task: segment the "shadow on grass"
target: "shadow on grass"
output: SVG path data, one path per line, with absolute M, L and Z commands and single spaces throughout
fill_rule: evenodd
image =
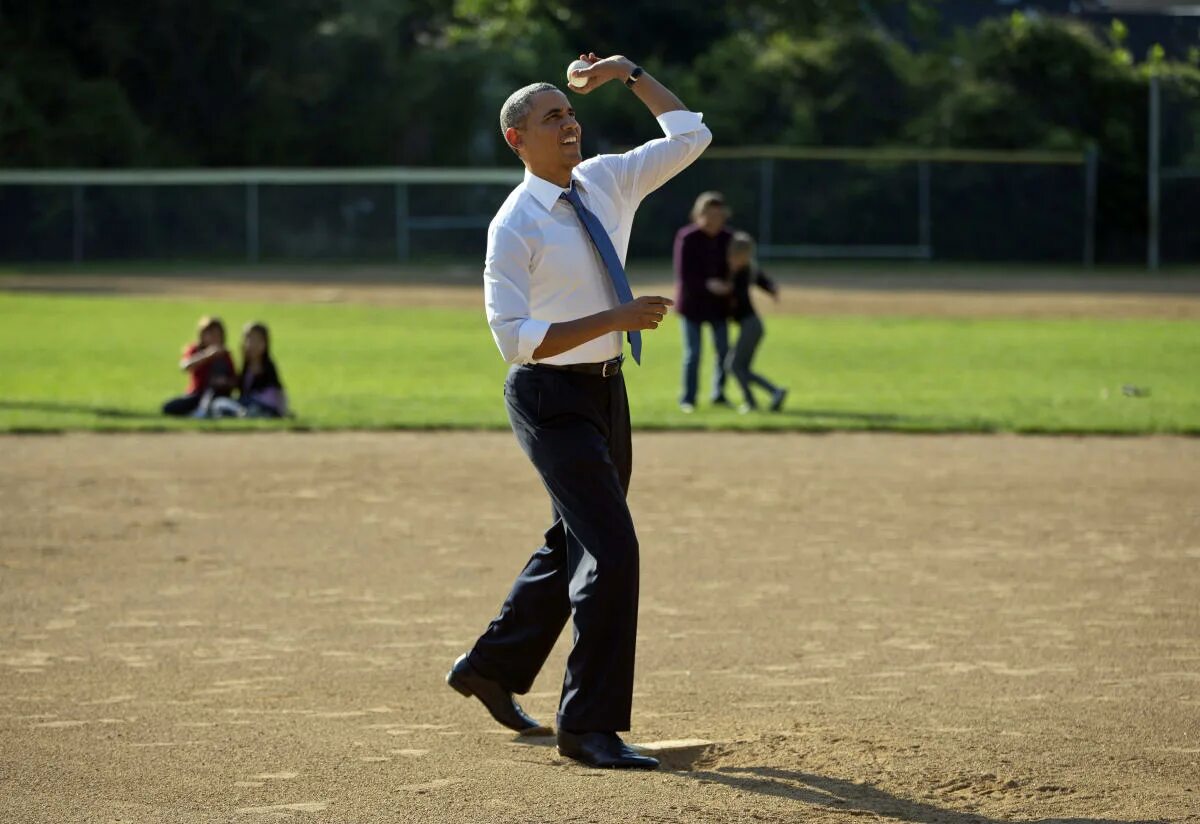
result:
M 820 409 L 786 408 L 777 412 L 768 414 L 794 420 L 798 425 L 824 421 L 871 430 L 896 430 L 913 429 L 927 431 L 965 432 L 996 432 L 1000 428 L 993 423 L 983 419 L 958 420 L 932 416 Z
M 799 802 L 828 811 L 837 811 L 856 816 L 866 815 L 922 824 L 1016 824 L 1018 819 L 993 818 L 979 813 L 958 811 L 923 802 L 902 798 L 870 785 L 804 772 L 761 766 L 757 767 L 731 767 L 682 773 L 704 782 L 721 784 L 742 792 L 760 794 Z M 1021 824 L 1164 824 L 1164 820 L 1075 817 L 1059 817 L 1020 820 Z
M 806 420 L 817 419 L 826 419 L 850 423 L 857 423 L 878 426 L 892 426 L 904 424 L 915 425 L 930 425 L 943 422 L 931 417 L 903 415 L 887 413 L 854 412 L 835 410 L 807 409 L 785 409 L 772 414 L 785 418 L 793 418 Z
M 101 418 L 160 422 L 168 419 L 160 412 L 149 412 L 113 407 L 49 401 L 17 401 L 0 399 L 0 410 L 23 411 L 55 413 L 69 413 L 94 415 Z

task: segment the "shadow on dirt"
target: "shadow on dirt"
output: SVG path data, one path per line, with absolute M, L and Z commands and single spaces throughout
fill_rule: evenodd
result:
M 809 773 L 770 767 L 756 766 L 692 770 L 686 774 L 702 782 L 721 784 L 745 793 L 753 793 L 797 801 L 825 811 L 840 811 L 852 815 L 868 815 L 922 824 L 1017 824 L 1017 820 L 993 818 L 980 813 L 955 811 L 930 803 L 902 798 L 870 785 Z M 1166 824 L 1162 820 L 1060 817 L 1020 820 L 1021 824 L 1143 824 Z M 1057 787 L 1019 788 L 1015 791 L 1038 798 L 1063 792 L 1064 788 Z

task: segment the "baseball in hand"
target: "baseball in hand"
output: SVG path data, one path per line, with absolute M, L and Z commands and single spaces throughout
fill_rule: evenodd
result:
M 572 74 L 576 71 L 589 68 L 591 64 L 587 61 L 583 60 L 575 60 L 567 67 L 567 74 L 568 82 L 572 87 L 581 88 L 587 85 L 588 80 L 584 77 L 577 77 Z

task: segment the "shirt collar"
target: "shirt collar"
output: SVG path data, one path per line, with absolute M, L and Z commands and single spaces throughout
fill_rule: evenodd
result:
M 535 175 L 526 167 L 524 178 L 524 186 L 534 198 L 540 204 L 548 211 L 552 208 L 555 203 L 567 190 L 550 181 L 546 180 Z M 580 180 L 572 171 L 572 178 L 580 192 L 584 190 Z

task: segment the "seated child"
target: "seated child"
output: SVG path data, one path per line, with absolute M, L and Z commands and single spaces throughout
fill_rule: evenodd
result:
M 225 330 L 222 321 L 215 317 L 204 317 L 199 320 L 197 340 L 184 348 L 179 367 L 189 375 L 187 391 L 184 395 L 169 400 L 161 407 L 164 414 L 175 416 L 193 415 L 214 398 L 227 396 L 232 392 L 236 371 L 231 357 L 225 346 Z
M 243 335 L 243 367 L 239 382 L 239 401 L 249 417 L 285 417 L 288 413 L 287 398 L 276 367 L 270 353 L 269 330 L 265 324 L 256 322 L 246 326 Z

